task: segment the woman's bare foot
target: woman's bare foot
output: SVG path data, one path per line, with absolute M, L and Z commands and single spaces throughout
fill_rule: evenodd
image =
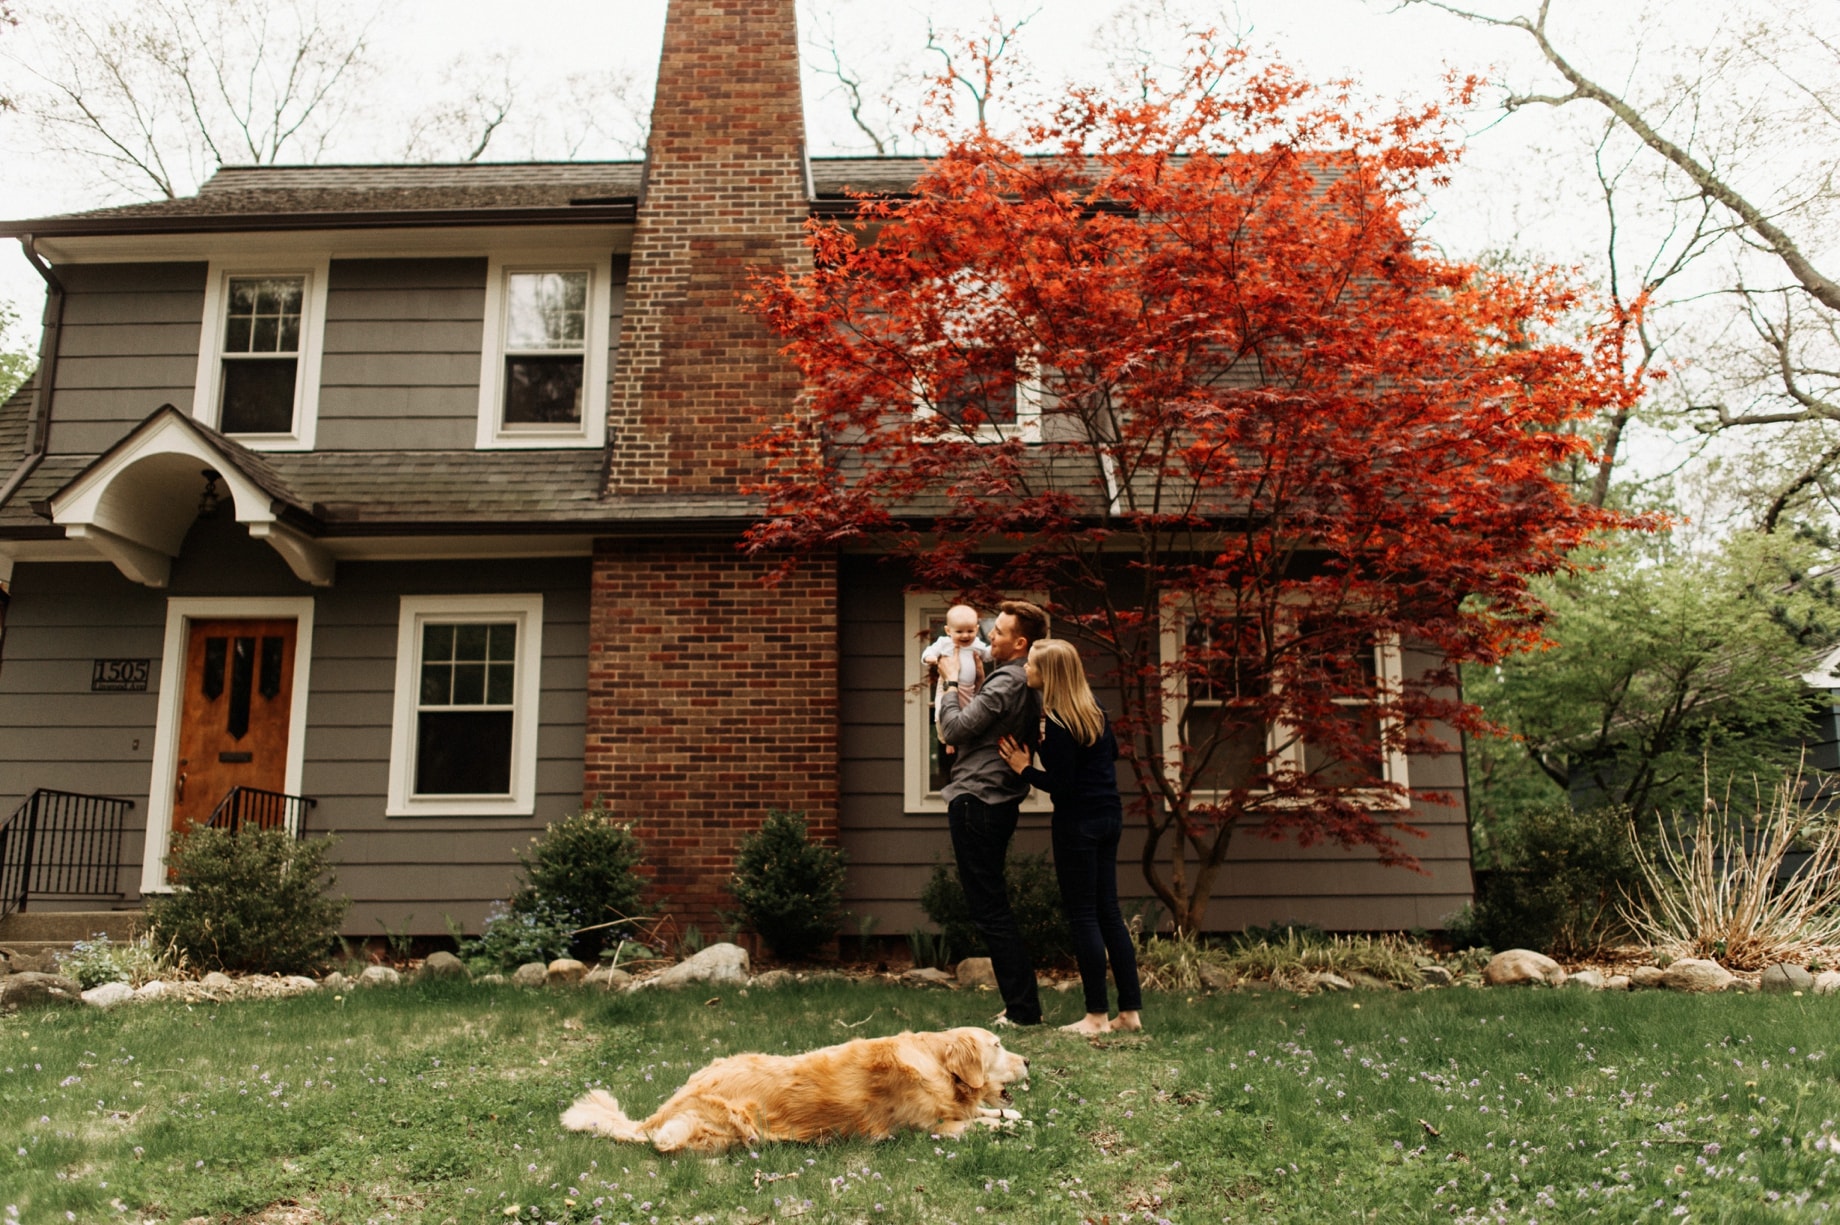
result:
M 1128 1012 L 1120 1012 L 1116 1018 L 1110 1021 L 1107 1027 L 1111 1032 L 1139 1032 L 1143 1028 L 1140 1015 L 1136 1010 Z
M 1092 1036 L 1108 1032 L 1111 1026 L 1105 1013 L 1088 1013 L 1079 1021 L 1060 1027 L 1061 1031 L 1084 1036 Z

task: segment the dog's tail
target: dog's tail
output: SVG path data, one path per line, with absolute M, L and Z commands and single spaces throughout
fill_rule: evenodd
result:
M 592 1133 L 616 1140 L 643 1143 L 649 1139 L 638 1123 L 626 1116 L 615 1098 L 606 1092 L 598 1089 L 591 1090 L 575 1102 L 561 1117 L 561 1124 L 569 1130 Z

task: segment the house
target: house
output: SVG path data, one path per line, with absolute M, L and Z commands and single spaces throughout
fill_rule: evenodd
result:
M 920 923 L 919 888 L 949 850 L 917 681 L 919 640 L 949 600 L 916 593 L 873 552 L 839 551 L 773 588 L 735 544 L 757 508 L 746 492 L 760 412 L 789 410 L 798 386 L 772 335 L 737 308 L 748 268 L 799 266 L 806 218 L 851 207 L 845 189 L 898 191 L 913 180 L 916 162 L 804 157 L 793 0 L 707 0 L 669 13 L 646 162 L 222 168 L 194 197 L 5 224 L 48 287 L 42 363 L 35 381 L 0 410 L 0 574 L 11 596 L 0 668 L 0 820 L 34 811 L 85 822 L 84 879 L 37 877 L 30 907 L 130 906 L 165 885 L 163 857 L 175 832 L 207 820 L 267 820 L 341 836 L 334 855 L 353 933 L 442 932 L 449 917 L 476 931 L 489 904 L 514 888 L 516 849 L 593 796 L 638 825 L 661 910 L 716 931 L 735 844 L 771 808 L 796 810 L 851 854 L 848 908 L 896 934 Z M 1417 812 L 1424 877 L 1331 849 L 1245 842 L 1219 891 L 1212 927 L 1297 918 L 1341 929 L 1434 926 L 1472 891 L 1462 804 Z M 1459 753 L 1412 759 L 1412 785 L 1464 790 Z M 1032 804 L 1021 843 L 1045 848 L 1045 804 Z

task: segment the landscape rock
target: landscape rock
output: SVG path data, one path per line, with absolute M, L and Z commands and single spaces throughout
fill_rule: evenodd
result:
M 1651 966 L 1642 966 L 1632 970 L 1629 976 L 1632 989 L 1660 989 L 1663 985 L 1664 972 L 1658 967 Z
M 1762 972 L 1759 985 L 1764 993 L 1779 993 L 1808 992 L 1814 989 L 1815 977 L 1803 966 L 1790 963 L 1779 963 L 1768 967 Z
M 581 982 L 587 974 L 587 966 L 578 960 L 570 958 L 558 958 L 550 962 L 546 968 L 546 983 L 553 986 L 560 985 L 573 985 Z
M 1329 992 L 1346 992 L 1354 989 L 1354 984 L 1347 979 L 1337 974 L 1326 972 L 1311 973 L 1307 980 L 1310 985 L 1318 990 Z
M 625 970 L 604 964 L 596 966 L 588 972 L 584 980 L 584 986 L 599 986 L 607 990 L 618 990 L 627 988 L 633 982 L 633 976 Z
M 1342 976 L 1356 989 L 1368 991 L 1396 991 L 1394 984 L 1368 972 L 1352 969 Z
M 373 965 L 365 968 L 358 978 L 359 985 L 367 987 L 398 986 L 401 981 L 401 974 L 389 966 Z
M 1420 978 L 1425 985 L 1431 987 L 1447 987 L 1453 985 L 1454 977 L 1450 971 L 1444 967 L 1436 965 L 1424 965 L 1418 967 Z
M 750 960 L 746 950 L 737 945 L 725 942 L 708 946 L 693 956 L 641 984 L 648 987 L 673 988 L 693 984 L 746 987 L 749 977 Z
M 512 973 L 511 980 L 515 986 L 528 988 L 544 986 L 547 981 L 548 967 L 546 963 L 538 962 L 529 962 L 521 965 Z
M 791 971 L 780 969 L 775 969 L 763 973 L 754 977 L 750 982 L 750 987 L 764 989 L 776 988 L 793 982 L 796 978 Z
M 287 994 L 302 994 L 320 990 L 319 984 L 309 977 L 297 975 L 290 975 L 281 979 L 279 986 Z
M 469 976 L 466 966 L 455 954 L 444 951 L 437 951 L 426 958 L 417 971 L 416 977 L 424 979 L 459 978 L 463 979 Z
M 1201 962 L 1197 968 L 1197 977 L 1204 989 L 1215 992 L 1226 991 L 1233 988 L 1236 981 L 1234 976 L 1230 971 L 1208 962 Z
M 1632 984 L 1630 976 L 1626 975 L 1612 975 L 1605 980 L 1604 989 L 1610 991 L 1621 991 L 1626 992 L 1631 990 Z
M 504 985 L 507 981 L 505 976 L 501 973 L 494 972 L 482 976 L 478 981 L 484 985 Z
M 155 979 L 143 984 L 135 993 L 140 1000 L 149 1001 L 159 999 L 170 993 L 172 989 L 170 985 L 163 980 Z
M 1605 989 L 1606 981 L 1602 973 L 1594 969 L 1584 969 L 1568 975 L 1565 986 L 1596 991 Z
M 1666 989 L 1690 992 L 1714 992 L 1726 990 L 1737 979 L 1715 961 L 1693 958 L 1684 958 L 1669 965 L 1661 974 L 1660 985 Z
M 984 987 L 995 988 L 997 984 L 991 959 L 987 957 L 962 958 L 955 967 L 956 980 L 961 987 L 971 988 Z
M 929 986 L 957 986 L 957 978 L 935 967 L 911 968 L 901 975 L 901 981 L 910 985 Z
M 344 974 L 334 971 L 325 975 L 321 981 L 321 989 L 332 992 L 342 992 L 348 985 L 348 980 Z
M 1556 961 L 1537 952 L 1525 949 L 1510 949 L 1495 955 L 1484 969 L 1482 977 L 1485 984 L 1492 986 L 1531 984 L 1544 984 L 1556 987 L 1564 985 L 1567 975 Z
M 1829 995 L 1840 993 L 1840 971 L 1832 970 L 1825 970 L 1814 978 L 1813 991 L 1815 995 Z
M 234 994 L 236 990 L 236 982 L 226 974 L 220 971 L 212 971 L 203 976 L 199 985 L 206 991 L 220 997 L 226 997 Z
M 12 953 L 9 959 L 12 973 L 36 973 L 59 976 L 61 967 L 55 951 L 47 950 L 34 954 Z
M 82 1000 L 91 1006 L 105 1009 L 136 999 L 135 991 L 128 983 L 117 981 L 100 985 L 82 992 Z
M 60 1005 L 81 1005 L 83 991 L 78 983 L 62 976 L 34 971 L 22 971 L 0 978 L 0 1011 L 10 1012 L 23 1008 L 33 1008 Z

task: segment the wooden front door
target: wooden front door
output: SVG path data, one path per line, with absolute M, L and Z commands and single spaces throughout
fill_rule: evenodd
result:
M 279 792 L 285 789 L 297 621 L 290 619 L 220 619 L 191 621 L 189 628 L 174 787 L 173 832 L 175 836 L 206 820 L 232 787 L 243 786 Z

